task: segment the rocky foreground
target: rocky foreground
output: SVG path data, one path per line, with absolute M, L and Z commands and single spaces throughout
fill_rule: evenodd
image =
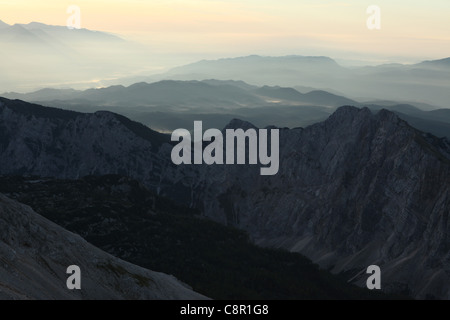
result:
M 147 270 L 116 258 L 91 245 L 80 237 L 60 227 L 35 213 L 31 208 L 9 199 L 0 194 L 0 299 L 134 299 L 205 299 L 207 298 L 195 292 L 172 276 Z M 70 265 L 78 265 L 81 270 L 81 290 L 67 290 L 66 281 L 70 275 L 65 273 Z

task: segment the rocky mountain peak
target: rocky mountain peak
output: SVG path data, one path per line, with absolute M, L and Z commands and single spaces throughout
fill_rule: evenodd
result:
M 372 115 L 370 109 L 366 108 L 359 108 L 352 106 L 347 105 L 337 108 L 336 110 L 329 118 L 328 120 L 333 120 L 342 122 L 343 121 L 353 120 L 354 118 L 358 117 L 362 118 L 371 117 Z
M 396 123 L 403 122 L 394 112 L 385 109 L 381 109 L 376 115 L 376 117 L 379 121 L 384 122 Z
M 251 123 L 240 119 L 235 119 L 237 118 L 233 119 L 224 127 L 224 130 L 229 129 L 241 129 L 245 130 L 252 129 L 256 129 L 258 128 Z

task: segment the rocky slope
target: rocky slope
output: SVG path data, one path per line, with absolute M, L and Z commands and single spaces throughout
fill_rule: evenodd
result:
M 35 213 L 31 208 L 11 200 L 0 194 L 0 299 L 206 299 L 201 295 L 196 293 L 173 277 L 165 274 L 150 271 L 118 259 L 89 244 L 80 237 L 67 231 Z M 67 290 L 66 281 L 69 276 L 65 272 L 70 265 L 78 265 L 81 270 L 81 290 Z
M 450 298 L 450 250 L 448 209 L 450 200 L 450 149 L 448 141 L 425 134 L 411 127 L 392 113 L 385 110 L 372 114 L 369 110 L 350 107 L 339 108 L 327 121 L 302 129 L 281 129 L 280 134 L 280 170 L 276 176 L 259 176 L 259 166 L 186 166 L 174 167 L 170 159 L 171 146 L 163 143 L 165 138 L 159 137 L 160 144 L 154 144 L 154 134 L 148 129 L 135 130 L 136 126 L 111 113 L 73 114 L 28 105 L 25 111 L 19 102 L 2 99 L 0 109 L 0 174 L 29 174 L 67 178 L 76 178 L 89 174 L 121 173 L 136 178 L 157 192 L 199 209 L 210 218 L 246 230 L 256 242 L 262 245 L 280 247 L 302 253 L 325 267 L 330 267 L 335 272 L 347 272 L 351 278 L 372 264 L 378 264 L 382 268 L 384 289 L 399 291 L 409 291 L 414 297 L 423 298 L 429 297 Z M 355 281 L 363 285 L 365 279 L 356 277 Z M 233 121 L 229 126 L 236 126 L 240 121 Z
M 116 175 L 91 176 L 76 180 L 42 179 L 18 177 L 0 177 L 0 192 L 31 207 L 38 213 L 68 230 L 80 235 L 90 243 L 115 256 L 142 267 L 171 274 L 209 297 L 215 299 L 268 300 L 279 299 L 396 299 L 402 297 L 382 294 L 351 285 L 345 279 L 320 269 L 308 259 L 296 253 L 258 247 L 251 243 L 246 232 L 198 217 L 198 211 L 174 204 L 171 200 L 157 196 L 136 180 Z
M 385 289 L 399 290 L 404 287 L 415 297 L 422 298 L 431 297 L 450 298 L 450 225 L 449 220 L 450 194 L 450 176 L 449 145 L 447 140 L 433 137 L 416 130 L 390 112 L 384 110 L 374 115 L 367 109 L 358 109 L 351 107 L 342 107 L 326 121 L 304 129 L 282 130 L 280 137 L 280 172 L 272 177 L 260 176 L 258 169 L 244 166 L 208 167 L 198 198 L 199 206 L 203 206 L 205 214 L 248 231 L 258 244 L 285 248 L 305 254 L 319 264 L 336 272 L 353 271 L 355 275 L 372 264 L 381 265 Z M 365 284 L 364 276 L 358 283 Z
M 86 114 L 34 105 L 17 100 L 12 101 L 0 97 L 0 174 L 35 175 L 43 177 L 54 176 L 61 178 L 77 178 L 89 175 L 100 175 L 114 173 L 135 177 L 154 189 L 171 190 L 173 177 L 169 177 L 168 183 L 163 176 L 172 174 L 170 170 L 165 170 L 166 166 L 172 165 L 167 155 L 170 150 L 170 145 L 164 143 L 170 141 L 170 137 L 161 134 L 117 114 L 106 112 L 97 112 L 93 114 Z

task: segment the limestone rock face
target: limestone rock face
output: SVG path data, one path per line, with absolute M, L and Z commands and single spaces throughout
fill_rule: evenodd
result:
M 381 266 L 385 290 L 407 288 L 414 297 L 422 298 L 431 297 L 450 298 L 450 226 L 449 218 L 450 198 L 450 150 L 448 142 L 417 131 L 392 113 L 384 110 L 374 116 L 369 110 L 343 106 L 326 121 L 304 129 L 280 130 L 280 170 L 276 176 L 260 176 L 257 168 L 246 166 L 210 167 L 204 176 L 203 193 L 197 197 L 206 214 L 225 223 L 232 224 L 248 231 L 258 244 L 269 246 L 281 247 L 304 254 L 326 268 L 331 267 L 334 272 L 353 271 L 355 275 L 373 264 Z M 361 279 L 356 278 L 359 284 L 365 285 L 365 271 Z
M 21 174 L 73 179 L 90 174 L 122 174 L 137 179 L 160 194 L 201 210 L 209 218 L 247 230 L 256 243 L 265 246 L 281 247 L 304 254 L 322 266 L 331 268 L 335 272 L 349 272 L 352 276 L 364 271 L 369 265 L 376 264 L 382 268 L 383 289 L 397 291 L 407 289 L 412 296 L 419 298 L 433 297 L 450 299 L 450 149 L 449 142 L 416 130 L 391 112 L 383 110 L 373 115 L 367 108 L 341 107 L 326 121 L 301 129 L 280 129 L 280 171 L 274 176 L 260 176 L 260 165 L 173 165 L 170 158 L 171 145 L 164 142 L 169 140 L 120 116 L 105 112 L 86 114 L 50 109 L 2 99 L 0 103 L 0 174 Z M 234 119 L 226 128 L 251 127 L 253 125 Z M 364 286 L 364 273 L 354 281 Z
M 63 229 L 34 212 L 31 208 L 11 200 L 0 194 L 0 299 L 134 299 L 205 299 L 205 297 L 194 292 L 172 276 L 147 270 L 118 259 L 89 244 L 80 237 Z M 67 279 L 70 275 L 65 273 L 70 265 L 78 265 L 81 270 L 81 290 L 68 290 L 66 284 Z

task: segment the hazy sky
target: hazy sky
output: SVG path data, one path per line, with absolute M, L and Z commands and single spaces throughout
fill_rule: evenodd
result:
M 326 55 L 336 58 L 386 60 L 405 62 L 426 59 L 436 59 L 450 56 L 450 0 L 375 0 L 371 1 L 351 0 L 347 1 L 331 0 L 231 0 L 224 1 L 208 0 L 75 0 L 71 1 L 57 0 L 18 0 L 0 1 L 0 19 L 9 24 L 37 21 L 49 24 L 65 25 L 68 17 L 66 10 L 69 5 L 78 5 L 81 10 L 81 27 L 121 34 L 150 45 L 155 52 L 185 55 L 187 57 L 220 57 L 252 54 L 271 55 L 301 54 L 306 55 Z M 369 5 L 378 5 L 381 9 L 381 30 L 369 30 L 365 24 L 369 15 L 365 12 Z

